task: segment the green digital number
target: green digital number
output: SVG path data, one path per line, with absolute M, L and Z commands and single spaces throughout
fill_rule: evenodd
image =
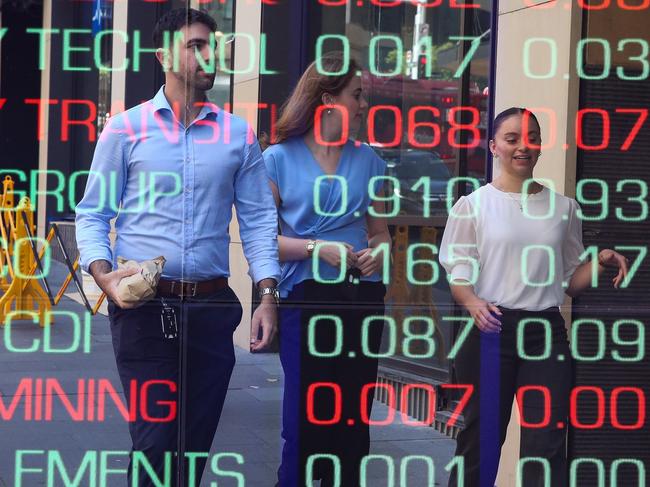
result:
M 316 215 L 328 217 L 337 217 L 345 214 L 347 210 L 348 198 L 348 187 L 346 179 L 342 176 L 338 175 L 333 175 L 325 174 L 317 177 L 314 182 L 313 201 L 314 208 Z M 320 203 L 321 181 L 324 180 L 333 180 L 325 184 L 334 184 L 333 181 L 339 181 L 341 185 L 341 203 L 338 210 L 331 212 L 326 212 L 321 208 Z M 333 192 L 334 188 L 331 187 L 328 189 Z
M 400 187 L 400 182 L 397 178 L 390 176 L 374 176 L 369 180 L 368 187 L 368 191 L 371 201 L 377 201 L 386 203 L 391 202 L 391 211 L 387 213 L 377 213 L 372 205 L 368 209 L 369 215 L 373 217 L 386 218 L 394 217 L 399 214 L 400 208 L 400 196 L 393 190 Z M 386 181 L 391 183 L 392 189 L 387 192 L 391 195 L 389 196 L 385 196 L 376 193 L 375 188 L 378 181 Z
M 580 361 L 590 362 L 602 360 L 605 354 L 606 341 L 605 338 L 605 326 L 602 320 L 595 319 L 578 319 L 571 324 L 571 334 L 570 347 L 573 358 Z M 582 355 L 579 351 L 579 333 L 582 326 L 588 324 L 595 325 L 597 336 L 597 350 L 592 356 Z M 588 336 L 592 337 L 593 333 Z
M 445 466 L 445 471 L 450 472 L 453 468 L 457 468 L 457 479 L 464 479 L 464 455 L 454 456 L 450 462 Z M 462 482 L 459 482 L 458 487 L 462 487 Z
M 551 326 L 549 321 L 543 318 L 527 318 L 519 321 L 517 328 L 517 349 L 518 355 L 522 360 L 537 361 L 545 360 L 549 358 L 551 351 Z M 527 326 L 532 323 L 541 323 L 544 330 L 544 349 L 539 355 L 528 355 L 525 349 L 525 331 Z
M 588 178 L 579 181 L 576 187 L 576 200 L 582 205 L 600 205 L 600 211 L 598 215 L 592 216 L 586 216 L 580 207 L 577 211 L 578 218 L 585 221 L 600 221 L 608 217 L 608 212 L 609 190 L 605 181 L 598 179 Z M 599 188 L 599 192 L 600 196 L 594 199 L 587 198 L 584 193 L 585 191 L 585 185 L 594 185 Z
M 382 253 L 382 266 L 381 270 L 382 274 L 382 282 L 385 286 L 390 284 L 390 270 L 391 258 L 390 245 L 388 242 L 384 242 L 373 248 L 369 255 L 373 258 Z
M 591 288 L 598 288 L 598 250 L 597 246 L 592 246 L 587 247 L 583 253 L 579 257 L 579 261 L 583 261 L 590 256 L 591 272 Z
M 457 214 L 453 210 L 454 189 L 455 185 L 462 181 L 469 182 L 472 184 L 473 188 L 472 192 L 476 190 L 480 187 L 480 183 L 477 178 L 469 177 L 456 177 L 449 179 L 446 189 L 446 206 L 449 217 L 460 218 L 475 218 L 479 216 L 480 202 L 480 198 L 476 198 L 476 206 L 470 214 L 464 215 Z
M 330 358 L 339 356 L 341 353 L 343 341 L 343 324 L 341 318 L 335 315 L 320 314 L 322 315 L 315 315 L 310 318 L 308 326 L 308 349 L 311 356 L 323 358 Z M 330 352 L 321 352 L 317 349 L 316 342 L 316 327 L 319 321 L 324 320 L 334 323 L 336 342 L 332 351 Z
M 617 487 L 618 483 L 618 468 L 622 465 L 628 464 L 634 466 L 637 471 L 637 481 L 633 484 L 639 487 L 645 487 L 645 481 L 646 475 L 644 463 L 638 459 L 624 458 L 618 458 L 612 462 L 610 469 L 610 487 Z
M 37 237 L 25 237 L 15 240 L 14 244 L 13 261 L 13 269 L 15 277 L 21 279 L 45 279 L 49 274 L 51 266 L 51 249 L 50 244 L 45 238 Z M 37 246 L 38 244 L 42 245 L 44 249 L 44 254 L 41 260 L 42 268 L 42 272 L 31 274 L 25 274 L 21 268 L 20 261 L 20 257 L 26 253 L 32 255 L 34 251 L 32 246 Z
M 325 460 L 330 461 L 334 469 L 334 475 L 333 473 L 334 482 L 333 487 L 340 487 L 341 483 L 341 465 L 340 460 L 337 455 L 320 453 L 318 454 L 313 454 L 308 457 L 305 468 L 305 473 L 306 485 L 313 485 L 313 481 L 315 480 L 313 471 L 314 469 L 314 463 L 318 460 Z
M 645 356 L 645 325 L 640 321 L 632 319 L 620 319 L 613 324 L 612 331 L 612 337 L 614 344 L 624 346 L 636 346 L 636 354 L 633 356 L 622 356 L 618 350 L 612 350 L 612 357 L 619 362 L 634 362 L 643 360 Z M 632 325 L 636 330 L 635 338 L 631 340 L 625 338 L 621 336 L 621 328 L 627 325 Z
M 548 79 L 554 77 L 557 72 L 558 57 L 557 52 L 557 45 L 554 39 L 541 37 L 532 37 L 525 40 L 523 47 L 523 66 L 526 77 L 533 79 Z M 547 73 L 541 74 L 533 74 L 530 68 L 530 51 L 532 43 L 542 43 L 548 45 L 550 49 L 550 67 Z M 540 65 L 540 56 L 535 56 L 535 64 Z
M 647 79 L 650 72 L 650 65 L 648 61 L 649 47 L 647 40 L 639 38 L 630 38 L 626 39 L 622 39 L 618 42 L 617 51 L 623 51 L 626 45 L 631 44 L 638 44 L 641 48 L 641 54 L 634 56 L 630 56 L 627 60 L 634 61 L 638 61 L 641 65 L 641 71 L 639 75 L 628 75 L 626 74 L 623 66 L 617 66 L 616 71 L 619 78 L 623 80 L 638 80 L 642 81 Z
M 316 67 L 317 71 L 320 75 L 331 76 L 340 76 L 345 74 L 348 72 L 350 63 L 350 43 L 346 36 L 335 34 L 324 34 L 317 37 L 316 48 Z M 341 44 L 342 48 L 337 50 L 343 51 L 343 64 L 340 70 L 336 71 L 326 71 L 322 64 L 323 52 L 323 44 L 329 39 L 338 40 Z
M 451 285 L 475 285 L 479 276 L 479 264 L 477 259 L 472 255 L 456 255 L 455 249 L 473 249 L 477 248 L 477 244 L 449 244 L 449 259 L 451 263 L 460 262 L 468 262 L 472 270 L 472 275 L 469 282 L 464 280 L 457 281 L 453 279 L 450 279 L 450 275 L 448 275 L 449 283 Z
M 323 284 L 335 284 L 343 282 L 345 278 L 347 265 L 346 261 L 347 257 L 347 248 L 340 242 L 320 242 L 315 245 L 312 257 L 312 273 L 316 282 Z M 320 273 L 320 265 L 321 261 L 319 257 L 321 248 L 328 245 L 336 246 L 339 251 L 340 256 L 339 269 L 339 273 L 337 277 L 333 279 L 324 279 Z
M 525 485 L 523 482 L 523 470 L 528 463 L 537 463 L 543 466 L 544 471 L 543 476 L 544 487 L 551 487 L 550 478 L 550 463 L 548 459 L 541 457 L 524 457 L 520 458 L 517 464 L 517 487 L 524 487 Z
M 417 192 L 421 187 L 423 191 L 422 197 L 423 209 L 423 218 L 429 218 L 431 213 L 430 211 L 431 191 L 430 176 L 421 176 L 416 182 L 410 189 L 412 192 Z
M 403 56 L 404 49 L 402 40 L 399 36 L 387 34 L 381 34 L 372 37 L 370 40 L 369 49 L 369 68 L 371 75 L 379 77 L 393 77 L 402 74 Z M 377 45 L 381 42 L 382 53 L 390 43 L 394 43 L 395 48 L 393 52 L 396 52 L 395 66 L 391 72 L 381 72 L 377 66 L 377 53 L 379 50 Z
M 396 324 L 395 319 L 387 315 L 382 315 L 380 316 L 369 316 L 365 317 L 362 323 L 362 352 L 365 357 L 372 358 L 385 358 L 395 356 L 397 338 L 396 331 Z M 387 351 L 376 353 L 370 349 L 369 341 L 369 327 L 376 321 L 384 321 L 388 326 L 388 336 L 384 335 L 381 342 L 386 345 Z
M 451 360 L 455 359 L 463 344 L 469 335 L 474 325 L 474 319 L 470 317 L 449 317 L 445 316 L 442 321 L 460 321 L 465 323 L 465 325 L 460 331 L 455 340 L 451 349 L 447 357 L 450 361 Z
M 429 486 L 435 485 L 435 465 L 431 457 L 423 455 L 410 455 L 403 458 L 400 465 L 400 487 L 407 487 L 409 484 L 408 479 L 410 478 L 408 474 L 408 467 L 410 463 L 415 461 L 422 462 L 426 465 L 426 471 L 427 473 L 426 480 L 423 481 L 422 485 Z
M 648 216 L 648 204 L 646 200 L 648 196 L 648 186 L 646 182 L 638 179 L 626 179 L 617 181 L 616 190 L 618 192 L 622 192 L 625 185 L 638 185 L 640 195 L 632 197 L 628 197 L 626 201 L 639 203 L 640 211 L 639 215 L 629 217 L 623 214 L 622 209 L 617 207 L 615 210 L 616 217 L 620 220 L 628 222 L 637 222 L 645 220 Z
M 427 243 L 416 243 L 409 246 L 407 252 L 407 280 L 410 284 L 417 285 L 431 285 L 437 282 L 439 277 L 439 266 L 435 259 L 416 259 L 414 254 L 417 249 L 428 249 L 434 255 L 438 253 L 438 249 L 436 245 Z M 431 269 L 431 278 L 423 280 L 416 279 L 414 272 L 414 267 L 418 265 L 425 265 Z
M 639 251 L 628 271 L 627 275 L 621 282 L 620 288 L 627 288 L 638 270 L 642 262 L 646 256 L 648 250 L 647 246 L 614 246 L 615 250 L 620 251 L 632 250 L 633 251 Z
M 593 80 L 601 80 L 606 78 L 610 75 L 611 61 L 611 51 L 609 43 L 606 39 L 600 38 L 585 38 L 579 40 L 576 47 L 576 68 L 578 76 L 582 79 Z M 585 46 L 589 44 L 597 44 L 602 46 L 603 53 L 601 58 L 603 62 L 601 74 L 591 75 L 584 73 L 584 54 Z
M 403 353 L 406 358 L 429 358 L 435 356 L 436 344 L 433 336 L 435 332 L 435 323 L 432 318 L 425 316 L 412 316 L 405 319 L 403 323 L 403 329 L 405 337 L 406 337 L 403 342 Z M 416 341 L 422 341 L 426 346 L 426 352 L 420 353 L 414 353 L 410 352 L 411 344 Z M 422 322 L 426 323 L 426 331 L 418 333 L 411 331 L 411 324 L 415 322 Z
M 527 178 L 522 185 L 522 194 L 527 195 L 529 186 L 537 181 L 544 184 L 549 187 L 550 191 L 549 207 L 547 213 L 540 216 L 530 214 L 528 210 L 528 198 L 524 196 L 522 204 L 522 211 L 525 217 L 534 220 L 542 220 L 552 218 L 555 213 L 556 198 L 555 197 L 554 184 L 552 180 L 538 178 L 537 180 L 532 178 Z
M 524 284 L 531 287 L 546 287 L 552 285 L 555 279 L 555 256 L 554 249 L 548 245 L 541 244 L 539 245 L 528 245 L 524 247 L 521 256 L 521 277 Z M 545 251 L 548 256 L 548 275 L 546 280 L 542 282 L 533 282 L 529 279 L 528 272 L 528 257 L 531 250 L 540 250 Z
M 384 484 L 388 487 L 394 487 L 395 479 L 395 469 L 394 460 L 389 455 L 374 454 L 370 454 L 363 457 L 360 466 L 360 487 L 366 487 L 369 485 L 367 481 L 367 475 L 368 463 L 375 460 L 381 461 L 385 463 L 387 472 L 385 478 L 388 483 Z M 374 479 L 373 482 L 369 484 L 374 486 Z
M 455 78 L 460 78 L 465 70 L 469 64 L 472 58 L 477 51 L 480 46 L 483 36 L 483 35 L 479 36 L 449 36 L 449 40 L 467 41 L 471 41 L 471 45 L 464 58 L 457 69 L 453 76 Z
M 597 458 L 576 458 L 571 461 L 570 472 L 570 486 L 573 487 L 580 485 L 578 482 L 579 477 L 578 474 L 578 468 L 583 464 L 588 464 L 595 465 L 598 478 L 596 487 L 605 487 L 605 469 L 603 461 Z M 590 473 L 593 469 L 589 469 Z

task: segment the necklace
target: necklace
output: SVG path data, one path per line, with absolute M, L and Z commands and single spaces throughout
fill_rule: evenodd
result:
M 528 195 L 523 196 L 525 195 L 522 193 L 520 193 L 520 198 L 516 198 L 512 196 L 512 194 L 498 187 L 492 183 L 493 186 L 497 189 L 502 192 L 512 200 L 516 202 L 521 212 L 523 213 L 523 205 Z
M 524 198 L 523 193 L 519 199 L 514 197 L 509 193 L 506 192 L 505 194 L 511 199 L 517 203 L 521 212 L 523 213 L 523 208 Z

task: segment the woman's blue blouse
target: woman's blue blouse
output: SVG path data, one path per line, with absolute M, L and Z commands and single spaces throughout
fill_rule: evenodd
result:
M 315 159 L 302 137 L 293 137 L 280 144 L 273 145 L 266 149 L 263 154 L 268 176 L 278 188 L 281 202 L 278 211 L 281 234 L 288 237 L 346 242 L 352 245 L 355 252 L 368 247 L 368 234 L 366 215 L 371 202 L 371 194 L 377 195 L 383 186 L 386 164 L 368 145 L 349 140 L 343 146 L 338 166 L 334 175 L 327 175 Z M 308 279 L 314 279 L 311 259 L 283 262 L 281 280 L 279 285 L 281 296 L 286 297 L 294 285 Z M 341 271 L 318 258 L 318 272 L 321 280 L 334 280 Z M 360 278 L 364 280 L 376 281 L 380 280 L 379 274 Z

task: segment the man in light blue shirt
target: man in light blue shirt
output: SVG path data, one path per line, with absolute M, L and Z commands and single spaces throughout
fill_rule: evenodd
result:
M 134 452 L 141 452 L 166 486 L 170 475 L 198 484 L 217 426 L 234 361 L 232 334 L 240 321 L 242 312 L 239 301 L 227 284 L 229 273 L 229 224 L 234 203 L 250 274 L 260 290 L 261 301 L 252 318 L 251 351 L 261 350 L 271 342 L 276 330 L 277 281 L 279 276 L 276 209 L 268 185 L 260 149 L 249 125 L 205 100 L 205 92 L 214 84 L 215 72 L 207 67 L 215 57 L 214 33 L 218 27 L 207 14 L 191 9 L 176 9 L 161 17 L 153 34 L 157 57 L 165 71 L 166 82 L 152 100 L 111 118 L 97 144 L 84 197 L 77 207 L 76 230 L 82 264 L 109 298 L 109 312 L 116 362 L 128 401 L 134 379 L 139 387 L 146 383 L 144 413 L 129 424 Z M 167 259 L 155 299 L 137 308 L 119 298 L 116 291 L 120 280 L 139 271 L 135 269 L 115 270 L 117 255 L 140 262 L 161 255 Z M 154 485 L 150 472 L 141 468 L 137 473 L 139 485 Z M 175 401 L 179 400 L 184 434 L 178 435 Z M 177 452 L 203 452 L 204 456 L 187 456 L 174 467 Z M 116 240 L 113 252 L 109 240 L 110 222 L 115 217 Z M 135 477 L 134 460 L 128 476 Z

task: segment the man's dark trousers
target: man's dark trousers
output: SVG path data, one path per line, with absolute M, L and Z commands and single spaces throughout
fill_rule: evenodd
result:
M 185 452 L 202 452 L 191 462 L 186 461 L 186 486 L 198 486 L 219 420 L 235 361 L 232 334 L 241 320 L 242 310 L 240 303 L 233 291 L 228 287 L 215 293 L 183 298 L 164 298 L 164 302 L 175 310 L 179 331 L 177 338 L 164 338 L 161 321 L 162 303 L 160 298 L 155 298 L 139 308 L 124 310 L 109 302 L 109 317 L 117 366 L 128 404 L 131 400 L 130 387 L 133 379 L 138 383 L 138 407 L 135 421 L 128 423 L 134 451 L 142 452 L 163 484 L 176 486 L 176 455 L 178 440 L 178 416 L 169 419 L 171 408 L 178 404 L 179 349 L 182 326 L 187 326 L 184 348 L 187 366 L 183 379 L 186 400 L 181 408 L 185 421 Z M 133 485 L 131 477 L 138 476 L 137 485 L 142 487 L 155 485 L 146 469 L 140 464 L 136 470 L 133 454 L 129 468 L 129 486 Z M 148 384 L 146 399 L 147 419 L 141 414 L 142 386 Z

